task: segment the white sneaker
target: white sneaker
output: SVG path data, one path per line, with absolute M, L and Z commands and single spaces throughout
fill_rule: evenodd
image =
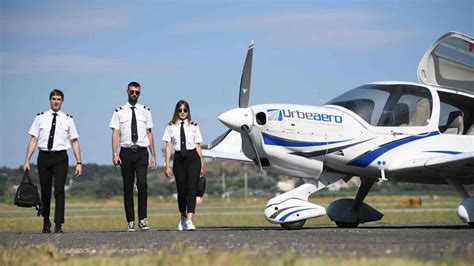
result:
M 188 230 L 187 229 L 186 217 L 181 216 L 178 226 L 178 231 Z
M 129 232 L 133 232 L 135 231 L 134 226 L 134 222 L 132 221 L 128 223 L 127 231 Z
M 142 219 L 141 221 L 140 219 L 138 224 L 140 229 L 143 231 L 149 230 L 150 228 L 147 223 L 147 220 L 146 219 Z
M 196 230 L 196 228 L 193 224 L 191 220 L 188 220 L 186 221 L 187 231 L 192 231 Z

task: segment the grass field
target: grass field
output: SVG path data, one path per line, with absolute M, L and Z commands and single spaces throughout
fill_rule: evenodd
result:
M 322 256 L 300 257 L 293 253 L 286 253 L 275 256 L 250 252 L 223 252 L 203 251 L 195 252 L 184 249 L 178 255 L 172 252 L 162 251 L 153 254 L 148 252 L 131 256 L 114 256 L 105 248 L 92 257 L 75 257 L 63 253 L 50 243 L 32 248 L 24 249 L 20 248 L 14 249 L 0 247 L 0 265 L 332 265 L 474 265 L 470 260 L 452 258 L 439 261 L 423 261 L 411 258 L 383 257 L 374 258 L 366 257 L 340 257 Z M 462 224 L 455 213 L 460 200 L 457 196 L 419 196 L 423 204 L 417 208 L 404 208 L 402 204 L 403 196 L 368 196 L 365 202 L 378 209 L 386 215 L 378 224 Z M 263 216 L 263 210 L 267 199 L 258 198 L 249 200 L 237 199 L 233 200 L 213 199 L 206 199 L 198 205 L 195 223 L 198 227 L 219 226 L 234 226 L 238 227 L 253 226 L 279 226 L 268 223 Z M 106 200 L 67 198 L 66 203 L 66 217 L 65 230 L 125 229 L 126 225 L 124 214 L 122 198 L 114 198 Z M 17 232 L 40 232 L 42 224 L 42 217 L 36 217 L 36 210 L 14 207 L 12 204 L 0 203 L 0 231 Z M 148 219 L 152 228 L 174 228 L 178 220 L 177 203 L 172 199 L 162 199 L 150 198 L 148 204 Z M 308 220 L 305 226 L 326 225 L 335 226 L 327 217 Z M 312 197 L 310 201 L 326 207 L 337 197 Z
M 419 223 L 423 224 L 438 223 L 461 224 L 455 211 L 461 199 L 455 196 L 420 196 L 423 205 L 418 208 L 403 208 L 402 203 L 403 196 L 368 196 L 365 202 L 380 210 L 384 215 L 383 219 L 376 223 L 389 224 L 396 224 Z M 204 226 L 271 226 L 263 216 L 263 210 L 267 200 L 259 198 L 249 200 L 237 199 L 228 201 L 220 199 L 206 199 L 197 206 L 197 214 L 195 218 L 195 225 Z M 72 199 L 66 199 L 66 222 L 64 226 L 66 230 L 117 229 L 126 227 L 122 198 L 113 198 L 108 200 Z M 10 204 L 0 203 L 1 220 L 0 231 L 18 232 L 33 231 L 41 231 L 42 217 L 36 217 L 36 212 L 33 208 L 29 209 L 19 208 Z M 148 206 L 148 220 L 150 225 L 155 228 L 164 227 L 164 228 L 175 227 L 179 216 L 176 202 L 172 199 L 156 199 L 149 199 Z M 334 225 L 325 215 L 324 217 L 308 220 L 306 225 Z M 326 207 L 337 198 L 334 197 L 312 197 L 311 201 Z M 51 217 L 55 217 L 53 209 Z

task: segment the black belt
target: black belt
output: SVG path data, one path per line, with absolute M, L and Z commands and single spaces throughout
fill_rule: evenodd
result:
M 192 149 L 188 149 L 185 151 L 190 152 L 197 150 L 196 149 L 196 148 Z M 175 150 L 176 153 L 180 153 L 180 150 Z
M 52 151 L 45 150 L 41 150 L 38 152 L 45 154 L 57 154 L 66 152 L 66 150 Z
M 143 147 L 136 145 L 135 146 L 125 147 L 121 147 L 121 149 L 125 150 L 129 150 L 133 152 L 135 152 L 145 150 L 147 149 L 147 147 Z

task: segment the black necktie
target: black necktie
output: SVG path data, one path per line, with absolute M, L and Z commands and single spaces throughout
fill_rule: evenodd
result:
M 187 152 L 186 145 L 186 138 L 184 128 L 184 121 L 181 122 L 180 135 L 180 142 L 181 140 L 180 151 L 181 155 L 183 158 L 186 157 L 186 150 Z
M 54 138 L 54 137 L 56 125 L 56 119 L 57 113 L 53 113 L 53 118 L 51 127 L 49 136 L 48 143 L 47 147 L 50 152 L 53 146 Z
M 135 143 L 137 142 L 138 138 L 137 127 L 137 123 L 136 119 L 135 110 L 134 112 L 135 107 L 131 107 L 132 111 L 132 121 L 131 126 L 132 138 L 132 142 Z

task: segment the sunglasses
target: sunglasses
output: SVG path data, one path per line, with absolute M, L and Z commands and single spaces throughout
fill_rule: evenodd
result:
M 135 95 L 139 96 L 140 95 L 140 91 L 130 90 L 129 93 L 131 95 Z
M 186 113 L 189 111 L 187 109 L 183 109 L 182 108 L 178 109 L 178 112 L 181 113 Z

